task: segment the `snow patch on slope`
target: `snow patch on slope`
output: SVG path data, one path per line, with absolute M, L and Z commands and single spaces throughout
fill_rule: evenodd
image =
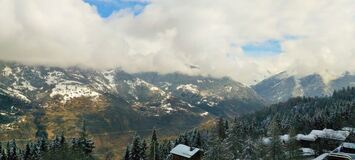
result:
M 92 90 L 87 86 L 74 81 L 67 81 L 57 84 L 52 90 L 50 97 L 55 97 L 53 96 L 59 95 L 63 96 L 63 98 L 62 103 L 66 103 L 69 100 L 73 98 L 84 97 L 90 97 L 97 98 L 100 94 Z
M 11 68 L 10 68 L 6 66 L 3 70 L 3 76 L 9 76 L 13 73 Z
M 30 100 L 19 91 L 15 89 L 13 89 L 9 87 L 5 90 L 0 88 L 2 91 L 9 95 L 20 99 L 28 103 L 31 102 Z
M 186 84 L 184 85 L 180 85 L 175 89 L 180 90 L 187 92 L 190 92 L 196 94 L 200 93 L 199 92 L 198 87 L 196 85 L 190 84 Z
M 64 73 L 56 71 L 52 71 L 54 72 L 50 72 L 49 71 L 48 76 L 44 77 L 46 78 L 46 83 L 49 85 L 56 84 L 60 82 L 61 80 L 62 82 L 62 78 L 64 75 Z

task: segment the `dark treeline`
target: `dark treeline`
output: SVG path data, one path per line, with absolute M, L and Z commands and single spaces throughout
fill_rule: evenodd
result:
M 303 97 L 293 98 L 285 102 L 273 105 L 255 113 L 236 118 L 232 120 L 226 120 L 219 118 L 212 129 L 201 131 L 195 130 L 185 133 L 170 141 L 158 141 L 155 130 L 151 138 L 148 143 L 137 135 L 134 138 L 132 144 L 128 145 L 123 159 L 128 160 L 170 160 L 169 151 L 178 144 L 183 144 L 194 147 L 198 147 L 204 151 L 204 160 L 224 160 L 237 159 L 252 160 L 256 159 L 273 160 L 291 160 L 304 159 L 301 155 L 300 146 L 299 142 L 295 138 L 297 134 L 302 133 L 308 134 L 311 130 L 328 128 L 335 129 L 340 129 L 343 127 L 355 127 L 355 87 L 349 87 L 338 91 L 334 92 L 332 96 L 319 98 L 320 97 L 309 98 Z M 279 137 L 285 134 L 289 136 L 288 141 Z M 321 154 L 322 149 L 318 149 L 316 154 Z M 350 135 L 350 137 L 355 137 L 354 135 Z M 353 138 L 349 140 L 354 142 Z M 322 147 L 326 147 L 324 143 Z
M 276 141 L 270 141 L 270 143 L 264 143 L 263 139 L 257 133 L 257 128 L 253 125 L 247 125 L 247 123 L 242 122 L 237 119 L 231 122 L 223 119 L 224 118 L 219 118 L 213 129 L 206 131 L 202 131 L 194 130 L 180 135 L 174 140 L 170 140 L 158 141 L 158 140 L 155 130 L 153 133 L 148 143 L 137 135 L 135 135 L 131 144 L 127 146 L 125 154 L 123 158 L 125 160 L 170 160 L 171 156 L 169 153 L 172 148 L 179 144 L 184 144 L 188 146 L 200 148 L 204 153 L 204 160 L 224 160 L 239 159 L 252 160 L 261 158 L 264 159 L 295 159 L 300 157 L 299 147 L 294 138 L 286 143 L 281 142 L 279 139 L 280 132 L 278 124 L 275 120 L 268 129 L 270 133 L 271 139 L 276 139 Z M 283 150 L 287 150 L 290 154 L 286 154 Z M 292 135 L 296 134 L 294 131 Z
M 292 125 L 296 130 L 297 132 L 304 133 L 308 133 L 314 129 L 325 129 L 323 128 L 340 129 L 346 126 L 355 126 L 355 87 L 348 87 L 338 91 L 334 91 L 333 95 L 329 97 L 316 97 L 312 98 L 306 97 L 301 97 L 293 98 L 285 102 L 272 105 L 262 110 L 252 114 L 241 117 L 246 120 L 246 121 L 256 123 L 258 128 L 262 129 L 263 133 L 266 134 L 265 128 L 269 125 L 272 119 L 275 118 L 280 122 L 280 128 L 282 132 L 287 132 Z
M 151 137 L 148 141 L 142 138 L 136 134 L 133 139 L 131 144 L 127 145 L 126 151 L 123 158 L 125 160 L 168 160 L 171 158 L 169 154 L 172 148 L 179 144 L 184 144 L 188 146 L 199 148 L 206 148 L 207 137 L 208 133 L 206 132 L 202 133 L 197 130 L 190 131 L 178 136 L 175 140 L 165 140 L 159 141 L 156 129 L 154 130 Z
M 69 140 L 62 134 L 58 136 L 51 140 L 49 140 L 45 137 L 40 137 L 34 142 L 30 142 L 26 144 L 24 148 L 19 148 L 16 143 L 16 139 L 11 141 L 0 145 L 0 160 L 65 160 L 92 160 L 95 158 L 91 155 L 95 146 L 91 139 L 89 139 L 84 125 L 82 130 L 80 133 L 79 137 L 73 138 Z

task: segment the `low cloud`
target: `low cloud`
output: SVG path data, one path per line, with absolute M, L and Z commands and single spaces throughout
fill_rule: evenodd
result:
M 351 0 L 304 0 L 300 1 L 288 0 L 225 0 L 217 2 L 213 0 L 151 0 L 140 15 L 134 15 L 131 8 L 121 10 L 106 18 L 101 18 L 97 13 L 96 9 L 83 1 L 63 0 L 59 1 L 39 0 L 26 1 L 20 0 L 0 0 L 0 59 L 4 60 L 17 61 L 22 63 L 58 66 L 67 66 L 78 65 L 103 69 L 107 68 L 120 67 L 130 72 L 153 71 L 164 73 L 177 71 L 190 74 L 198 74 L 218 76 L 229 76 L 241 82 L 251 83 L 255 80 L 260 80 L 266 75 L 286 70 L 299 74 L 306 74 L 316 72 L 329 75 L 339 74 L 347 70 L 355 71 L 355 1 Z M 258 57 L 245 55 L 241 47 L 246 44 L 262 42 L 276 39 L 280 40 L 282 54 L 263 56 Z M 290 35 L 297 37 L 293 39 L 283 39 Z

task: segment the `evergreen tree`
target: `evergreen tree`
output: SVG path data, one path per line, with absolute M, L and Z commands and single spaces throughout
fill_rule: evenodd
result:
M 124 157 L 124 160 L 130 160 L 130 151 L 128 146 L 127 145 Z
M 140 137 L 136 134 L 133 139 L 130 155 L 129 158 L 130 156 L 130 160 L 142 160 L 141 149 L 142 151 L 141 141 Z
M 29 142 L 27 145 L 26 143 L 25 151 L 23 156 L 24 160 L 32 160 L 33 158 L 31 147 Z
M 143 140 L 141 144 L 141 148 L 140 153 L 141 160 L 146 160 L 147 158 L 146 152 L 147 148 L 147 144 L 145 140 Z
M 287 150 L 287 154 L 288 154 L 287 156 L 289 160 L 296 160 L 300 158 L 301 154 L 299 149 L 300 147 L 296 138 L 296 135 L 297 133 L 294 127 L 291 127 L 289 130 L 288 136 L 289 134 L 289 140 L 286 144 Z
M 199 131 L 197 131 L 195 141 L 194 146 L 198 148 L 202 147 L 202 139 L 201 135 Z
M 222 117 L 221 116 L 218 120 L 217 125 L 217 129 L 218 137 L 222 140 L 226 138 L 226 128 L 225 123 Z
M 73 155 L 72 157 L 84 159 L 93 159 L 91 153 L 92 153 L 94 148 L 95 148 L 94 142 L 90 139 L 88 137 L 88 133 L 87 135 L 85 120 L 83 123 L 82 130 L 81 130 L 79 138 L 73 138 L 71 142 L 72 144 L 71 149 L 72 147 L 72 151 L 71 151 Z
M 253 160 L 257 159 L 258 155 L 257 154 L 257 147 L 255 143 L 251 138 L 247 138 L 245 141 L 241 151 L 239 159 L 248 160 Z
M 225 131 L 229 130 L 229 124 L 228 120 L 225 120 Z
M 235 121 L 232 126 L 228 134 L 228 136 L 225 141 L 226 147 L 226 149 L 230 151 L 233 156 L 233 159 L 235 159 L 239 158 L 243 148 L 244 138 L 243 128 L 242 124 L 238 121 Z
M 279 124 L 276 118 L 273 118 L 273 119 L 270 125 L 269 126 L 269 132 L 271 135 L 271 144 L 269 145 L 270 149 L 270 153 L 269 157 L 274 160 L 282 160 L 284 159 L 282 145 L 280 139 L 280 133 Z
M 152 160 L 159 160 L 159 145 L 156 131 L 154 128 L 152 135 L 149 149 L 150 149 L 149 155 L 149 159 Z
M 88 138 L 88 134 L 87 133 L 85 121 L 83 123 L 82 132 L 81 130 L 80 136 L 78 140 L 80 142 L 78 142 L 80 147 L 85 154 L 88 155 L 92 153 L 94 148 L 95 148 L 94 142 L 92 142 L 92 140 Z
M 47 152 L 48 150 L 48 142 L 46 138 L 40 138 L 37 145 L 38 145 L 40 151 L 43 152 Z
M 7 148 L 8 146 L 7 159 L 10 160 L 18 160 L 17 150 L 17 146 L 15 140 L 12 140 L 12 141 L 8 143 Z
M 262 138 L 260 139 L 258 139 L 256 143 L 256 148 L 257 148 L 256 152 L 258 159 L 266 159 L 268 158 L 268 154 L 269 152 L 267 144 L 265 144 Z
M 158 159 L 164 160 L 168 157 L 172 148 L 171 147 L 171 142 L 166 140 L 161 144 L 160 144 L 159 148 L 160 154 L 160 158 Z
M 2 147 L 2 143 L 0 141 L 0 160 L 6 160 L 7 158 L 5 153 Z
M 210 139 L 208 143 L 208 148 L 204 155 L 203 160 L 230 160 L 234 159 L 232 154 L 226 149 L 225 144 L 226 143 L 221 143 L 221 141 L 217 138 L 214 137 Z

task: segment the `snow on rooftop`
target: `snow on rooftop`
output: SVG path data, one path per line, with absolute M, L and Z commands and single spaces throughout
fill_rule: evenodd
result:
M 319 156 L 312 160 L 324 160 L 329 154 L 330 153 L 325 153 Z
M 289 140 L 289 135 L 287 134 L 283 135 L 281 135 L 280 137 L 280 141 L 281 140 L 285 142 L 288 142 Z
M 309 148 L 300 148 L 301 152 L 302 150 L 302 155 L 305 156 L 311 156 L 315 155 L 315 151 L 313 149 Z
M 314 141 L 318 138 L 314 135 L 310 135 L 312 134 L 306 135 L 302 134 L 298 134 L 296 137 L 296 138 L 299 142 L 300 140 L 309 141 Z
M 319 138 L 331 139 L 344 141 L 349 135 L 350 134 L 349 131 L 340 131 L 342 130 L 337 131 L 330 129 L 324 129 L 322 130 L 312 130 L 310 134 L 313 135 L 314 135 Z
M 196 154 L 200 149 L 196 148 L 192 148 L 192 149 L 191 151 L 191 147 L 181 144 L 178 145 L 169 152 L 172 154 L 173 154 L 181 156 L 186 158 L 190 158 Z
M 355 128 L 349 127 L 343 127 L 342 130 L 344 131 L 348 131 L 354 133 L 355 133 Z
M 272 138 L 270 137 L 263 137 L 262 139 L 262 143 L 266 145 L 270 144 L 272 140 Z M 280 140 L 284 142 L 288 142 L 289 140 L 289 136 L 290 135 L 287 134 L 279 136 Z
M 355 143 L 350 143 L 344 142 L 343 144 L 342 142 L 342 147 L 351 149 L 355 149 Z
M 322 130 L 312 130 L 310 134 L 306 135 L 300 134 L 299 133 L 296 137 L 297 140 L 311 141 L 315 141 L 317 138 L 330 139 L 343 141 L 349 136 L 350 132 L 348 131 L 343 131 L 341 130 L 337 131 L 330 129 L 324 129 Z
M 265 138 L 264 136 L 262 139 L 262 143 L 266 145 L 270 144 L 271 142 L 271 138 L 267 137 Z

